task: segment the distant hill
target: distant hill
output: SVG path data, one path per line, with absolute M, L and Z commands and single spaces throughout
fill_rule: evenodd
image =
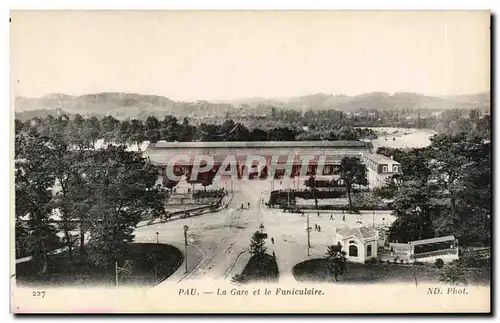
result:
M 413 110 L 442 111 L 456 108 L 469 109 L 477 108 L 483 110 L 489 111 L 490 105 L 490 98 L 489 93 L 448 97 L 435 97 L 414 93 L 399 93 L 391 94 L 383 92 L 375 92 L 354 96 L 325 94 L 321 93 L 310 95 L 287 98 L 254 98 L 230 101 L 219 101 L 215 102 L 201 101 L 188 102 L 174 101 L 166 97 L 153 95 L 144 95 L 132 93 L 106 92 L 74 96 L 56 93 L 37 98 L 16 97 L 15 102 L 16 116 L 22 119 L 50 114 L 55 116 L 59 107 L 68 114 L 74 114 L 78 113 L 84 116 L 98 115 L 96 116 L 112 115 L 118 118 L 139 118 L 144 119 L 150 115 L 162 118 L 166 115 L 174 115 L 178 117 L 215 117 L 236 114 L 240 115 L 244 114 L 263 115 L 269 114 L 274 109 L 300 110 L 298 111 L 333 109 L 348 112 L 377 109 L 382 110 L 404 109 Z
M 330 95 L 321 93 L 310 95 L 278 100 L 263 99 L 261 100 L 253 99 L 249 105 L 254 106 L 261 104 L 264 105 L 271 105 L 275 107 L 305 111 L 308 110 L 317 110 L 334 109 L 347 112 L 353 112 L 361 110 L 370 110 L 374 109 L 381 110 L 407 109 L 414 110 L 440 111 L 458 108 L 467 109 L 489 109 L 489 93 L 472 96 L 461 96 L 445 98 L 439 97 L 427 96 L 415 93 L 406 93 L 402 92 L 391 94 L 383 92 L 374 92 L 355 96 L 339 95 Z

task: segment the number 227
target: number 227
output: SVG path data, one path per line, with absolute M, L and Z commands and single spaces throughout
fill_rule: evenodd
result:
M 39 297 L 43 298 L 45 297 L 45 293 L 47 292 L 44 291 L 33 291 L 32 294 L 33 297 Z

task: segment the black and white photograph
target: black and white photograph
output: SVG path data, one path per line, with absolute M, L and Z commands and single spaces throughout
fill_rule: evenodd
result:
M 490 313 L 492 226 L 492 196 L 490 67 L 490 11 L 11 11 L 10 33 L 12 178 L 11 237 L 11 311 L 16 314 L 61 312 L 72 313 L 223 313 Z

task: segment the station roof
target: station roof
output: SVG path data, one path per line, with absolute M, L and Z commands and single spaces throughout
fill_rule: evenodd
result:
M 285 148 L 331 148 L 352 148 L 354 147 L 365 148 L 369 147 L 369 143 L 358 141 L 258 141 L 240 142 L 236 141 L 232 142 L 231 141 L 219 142 L 174 142 L 159 141 L 159 142 L 150 144 L 147 149 L 163 149 L 186 148 L 188 149 L 193 148 Z

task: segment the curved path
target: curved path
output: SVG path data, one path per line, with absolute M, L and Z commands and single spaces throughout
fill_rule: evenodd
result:
M 220 211 L 186 219 L 178 219 L 173 221 L 137 228 L 134 233 L 137 241 L 156 241 L 156 232 L 161 243 L 167 243 L 177 247 L 184 253 L 184 237 L 183 226 L 188 225 L 188 272 L 185 277 L 180 274 L 186 271 L 181 268 L 163 283 L 171 283 L 177 281 L 202 279 L 219 280 L 225 279 L 231 272 L 235 265 L 239 255 L 248 248 L 252 234 L 257 231 L 260 223 L 258 208 L 259 195 L 252 194 L 253 192 L 243 189 L 245 182 L 234 186 L 235 190 L 233 197 L 227 208 Z M 202 254 L 198 263 L 193 264 L 192 258 L 198 259 L 191 253 Z M 250 209 L 246 204 L 250 202 Z M 245 207 L 241 209 L 242 202 Z

